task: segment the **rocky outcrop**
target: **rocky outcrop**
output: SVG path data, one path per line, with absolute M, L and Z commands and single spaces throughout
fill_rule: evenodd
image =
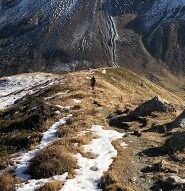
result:
M 154 112 L 174 112 L 175 110 L 174 106 L 172 104 L 168 103 L 160 98 L 156 96 L 150 100 L 145 102 L 137 107 L 136 109 L 128 113 L 123 112 L 122 114 L 118 115 L 116 114 L 115 116 L 108 118 L 109 125 L 119 128 L 127 130 L 130 130 L 131 127 L 133 122 L 140 124 L 140 127 L 146 127 L 147 125 L 147 121 L 146 117 L 150 115 Z M 141 136 L 140 132 L 139 132 L 136 130 L 134 130 L 134 134 L 138 136 Z M 133 125 L 136 126 L 136 125 L 137 124 Z
M 168 125 L 169 128 L 171 129 L 176 128 L 180 128 L 185 129 L 185 109 L 175 120 Z
M 167 140 L 164 146 L 164 148 L 166 148 L 169 152 L 174 153 L 180 151 L 180 152 L 185 151 L 185 132 L 179 132 L 177 133 Z
M 174 174 L 170 175 L 166 175 L 166 176 L 164 175 L 161 180 L 161 181 L 163 185 L 164 190 L 169 190 L 180 191 L 184 191 L 185 187 L 185 179 L 182 178 L 176 175 L 172 175 Z
M 159 164 L 159 170 L 160 172 L 169 173 L 178 173 L 179 172 L 178 168 L 180 168 L 176 165 L 166 161 L 166 160 L 163 159 Z
M 132 112 L 131 113 L 130 115 L 134 117 L 144 117 L 149 115 L 153 112 L 171 112 L 175 110 L 172 104 L 170 104 L 166 102 L 158 97 L 154 97 L 154 98 L 150 100 L 145 102 L 139 106 Z
M 171 0 L 160 1 L 158 0 L 152 1 L 143 1 L 145 6 L 143 6 L 139 9 L 138 14 L 135 20 L 131 21 L 129 25 L 134 30 L 139 33 L 143 36 L 143 41 L 146 48 L 154 58 L 163 60 L 166 64 L 169 69 L 174 72 L 183 74 L 185 72 L 184 53 L 185 38 L 184 34 L 185 28 L 185 21 L 184 17 L 185 13 L 184 9 L 185 5 L 185 1 Z

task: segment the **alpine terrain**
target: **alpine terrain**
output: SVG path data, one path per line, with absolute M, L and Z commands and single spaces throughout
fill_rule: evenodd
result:
M 102 69 L 77 72 L 65 74 L 35 73 L 23 74 L 1 78 L 0 85 L 0 190 L 7 191 L 101 191 L 136 191 L 161 190 L 184 191 L 185 187 L 185 147 L 184 124 L 185 118 L 184 109 L 184 96 L 176 95 L 130 71 L 123 68 L 106 68 Z M 95 76 L 96 82 L 95 90 L 91 90 L 90 83 L 91 76 Z
M 185 191 L 185 60 L 185 0 L 0 0 L 0 191 Z
M 103 66 L 125 66 L 137 72 L 156 70 L 166 69 L 183 76 L 185 72 L 184 55 L 184 36 L 185 0 L 84 0 L 1 0 L 0 5 L 0 67 L 1 75 L 6 75 L 24 72 L 37 71 L 60 71 L 65 72 L 84 69 L 95 68 Z

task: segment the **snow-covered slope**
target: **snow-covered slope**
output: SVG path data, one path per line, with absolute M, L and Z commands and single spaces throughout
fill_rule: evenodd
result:
M 169 23 L 176 19 L 180 19 L 184 20 L 184 13 L 185 13 L 183 8 L 185 7 L 185 0 L 157 0 L 150 3 L 145 7 L 144 8 L 144 12 L 142 8 L 141 10 L 142 10 L 140 14 L 141 19 L 143 19 L 144 23 L 144 30 L 146 30 L 148 32 L 152 29 L 157 25 L 166 24 L 164 23 Z
M 25 96 L 26 95 L 31 95 L 38 92 L 38 93 L 47 88 L 57 83 L 59 83 L 59 81 L 55 75 L 43 73 L 33 73 L 31 74 L 24 74 L 18 75 L 2 78 L 0 78 L 0 109 L 4 109 L 9 106 L 15 103 L 15 101 Z

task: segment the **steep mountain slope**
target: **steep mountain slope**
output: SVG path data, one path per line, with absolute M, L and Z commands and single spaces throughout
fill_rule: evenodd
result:
M 185 16 L 184 18 L 185 12 L 185 0 L 176 1 L 172 0 L 168 0 L 162 1 L 158 0 L 156 1 L 152 1 L 142 8 L 137 19 L 135 20 L 137 27 L 139 24 L 139 31 L 143 36 L 143 41 L 147 49 L 155 58 L 160 59 L 167 63 L 170 69 L 174 72 L 184 74 L 185 69 L 184 62 L 184 32 Z
M 97 0 L 93 1 L 89 0 L 84 1 L 80 0 L 42 0 L 38 1 L 34 0 L 2 0 L 0 6 L 1 6 L 0 15 L 0 67 L 1 75 L 31 71 L 72 71 L 86 68 L 92 68 L 104 66 L 115 66 L 120 65 L 129 67 L 138 72 L 149 70 L 156 67 L 159 71 L 161 67 L 166 67 L 172 71 L 179 74 L 184 74 L 185 71 L 183 54 L 184 50 L 184 12 L 185 0 L 178 1 L 170 0 Z
M 43 0 L 39 1 L 35 0 L 31 1 L 24 0 L 22 1 L 12 1 L 16 3 L 10 6 L 7 2 L 7 6 L 3 5 L 0 16 L 1 18 L 0 30 L 1 44 L 1 71 L 4 72 L 16 73 L 24 71 L 38 70 L 67 71 L 74 70 L 74 68 L 88 68 L 92 66 L 92 62 L 95 68 L 97 62 L 98 62 L 97 66 L 101 65 L 102 56 L 104 59 L 104 47 L 101 52 L 98 47 L 102 46 L 98 37 L 98 26 L 97 17 L 98 1 L 68 0 L 61 1 L 59 0 L 48 0 L 50 1 Z

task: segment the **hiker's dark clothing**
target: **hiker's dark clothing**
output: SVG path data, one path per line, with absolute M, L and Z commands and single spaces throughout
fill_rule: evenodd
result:
M 95 77 L 92 77 L 91 80 L 91 86 L 94 91 L 95 84 L 96 86 L 96 81 Z

